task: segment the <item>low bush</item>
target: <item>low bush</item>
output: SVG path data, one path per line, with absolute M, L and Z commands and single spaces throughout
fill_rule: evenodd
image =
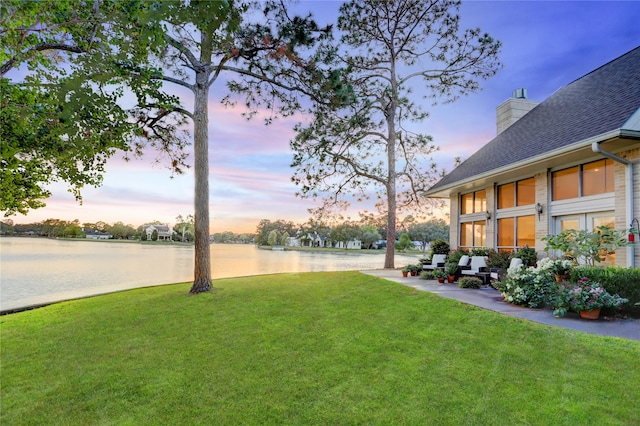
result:
M 476 247 L 471 250 L 471 256 L 488 256 L 491 250 L 488 248 Z
M 539 308 L 547 306 L 552 306 L 557 293 L 557 284 L 553 275 L 549 270 L 532 267 L 517 267 L 509 270 L 505 279 L 497 284 L 498 289 L 507 302 L 532 308 Z
M 494 268 L 507 269 L 510 263 L 512 254 L 511 252 L 503 251 L 499 252 L 491 248 L 488 255 L 487 266 L 490 268 Z
M 538 258 L 537 257 L 537 253 L 534 248 L 528 246 L 519 249 L 514 255 L 514 257 L 520 258 L 525 266 L 535 266 L 537 262 Z
M 603 286 L 606 291 L 612 294 L 617 294 L 622 297 L 628 299 L 628 302 L 622 305 L 620 312 L 636 317 L 640 317 L 640 268 L 608 267 L 604 268 L 587 266 L 580 266 L 573 271 L 571 278 L 572 281 L 585 277 L 598 282 Z
M 449 254 L 450 248 L 450 244 L 442 239 L 435 239 L 431 244 L 431 250 L 432 250 L 434 254 Z
M 422 271 L 419 278 L 425 280 L 434 280 L 435 278 L 433 271 Z
M 459 248 L 454 251 L 451 251 L 447 257 L 447 261 L 453 263 L 458 264 L 463 255 L 469 255 L 469 251 L 465 249 L 461 248 Z
M 480 279 L 475 277 L 464 277 L 459 280 L 458 286 L 461 288 L 478 289 L 482 287 L 483 283 L 484 282 Z

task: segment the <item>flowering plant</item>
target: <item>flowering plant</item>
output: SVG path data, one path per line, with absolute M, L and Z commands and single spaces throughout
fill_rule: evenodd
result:
M 568 284 L 560 287 L 556 308 L 553 315 L 559 316 L 563 316 L 568 309 L 576 312 L 582 311 L 586 311 L 603 308 L 619 308 L 622 304 L 627 302 L 628 299 L 623 298 L 616 294 L 610 294 L 597 282 L 591 281 L 587 278 L 582 278 L 575 284 Z
M 552 272 L 558 276 L 564 277 L 569 275 L 573 267 L 573 263 L 569 260 L 565 259 L 561 259 L 543 258 L 538 263 L 538 268 L 541 270 L 547 270 Z
M 506 279 L 497 283 L 498 289 L 507 302 L 532 308 L 539 308 L 547 304 L 551 295 L 555 294 L 555 283 L 549 270 L 542 270 L 538 267 L 530 267 L 526 268 L 520 265 L 513 268 L 509 268 L 507 274 Z

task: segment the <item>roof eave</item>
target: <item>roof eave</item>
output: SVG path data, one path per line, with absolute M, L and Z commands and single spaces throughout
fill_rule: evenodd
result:
M 618 129 L 601 134 L 545 153 L 480 174 L 472 176 L 462 180 L 457 181 L 441 187 L 425 191 L 424 196 L 432 198 L 450 198 L 451 195 L 457 193 L 459 188 L 489 179 L 494 180 L 496 176 L 509 172 L 513 172 L 525 167 L 530 167 L 540 163 L 545 162 L 552 158 L 568 154 L 584 148 L 589 147 L 595 142 L 599 143 L 618 138 L 633 139 L 640 139 L 640 131 L 636 130 L 622 129 Z

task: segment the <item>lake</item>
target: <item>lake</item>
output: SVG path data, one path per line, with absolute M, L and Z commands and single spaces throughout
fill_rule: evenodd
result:
M 1 237 L 0 242 L 0 310 L 7 310 L 68 299 L 141 287 L 189 281 L 193 279 L 193 269 L 194 255 L 192 246 L 166 245 L 156 245 L 125 242 L 70 241 L 39 238 Z M 291 272 L 345 271 L 350 270 L 381 269 L 384 265 L 384 251 L 377 253 L 355 251 L 335 252 L 279 251 L 262 250 L 252 245 L 213 244 L 211 248 L 212 278 L 219 278 Z M 397 255 L 395 259 L 396 266 L 403 266 L 409 263 L 417 263 L 418 255 Z

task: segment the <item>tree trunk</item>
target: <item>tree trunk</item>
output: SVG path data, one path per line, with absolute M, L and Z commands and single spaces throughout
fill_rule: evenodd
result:
M 387 219 L 387 242 L 385 256 L 385 269 L 393 269 L 395 266 L 395 249 L 396 227 L 396 167 L 395 144 L 396 139 L 395 122 L 396 103 L 392 101 L 387 108 L 386 116 L 388 129 L 388 139 L 387 143 L 388 167 L 387 202 L 388 206 Z
M 201 71 L 196 74 L 196 83 L 194 91 L 195 102 L 194 111 L 194 174 L 195 178 L 194 219 L 195 256 L 194 271 L 194 283 L 189 293 L 199 293 L 211 290 L 211 270 L 209 232 L 209 176 L 208 153 L 208 72 Z

